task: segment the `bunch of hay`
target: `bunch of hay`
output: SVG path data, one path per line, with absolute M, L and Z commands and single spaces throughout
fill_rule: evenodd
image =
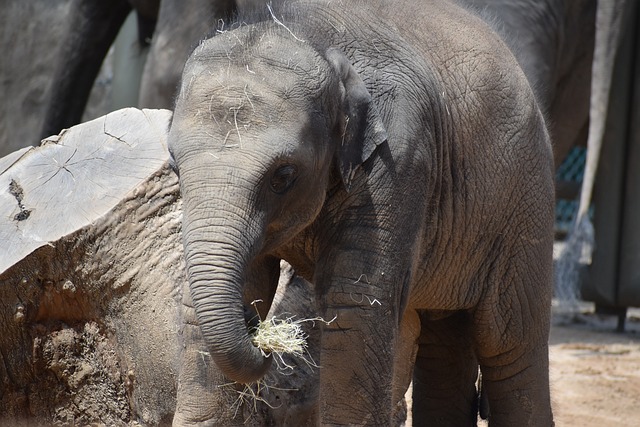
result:
M 306 320 L 301 320 L 295 321 L 293 316 L 284 319 L 280 319 L 276 317 L 260 322 L 253 332 L 252 339 L 253 344 L 267 357 L 271 354 L 275 354 L 279 356 L 286 354 L 304 358 L 304 355 L 307 350 L 307 341 L 308 336 L 304 331 L 300 324 Z
M 312 322 L 314 327 L 317 320 L 329 325 L 335 318 L 329 321 L 319 318 L 295 319 L 295 316 L 288 316 L 284 317 L 274 316 L 267 320 L 259 320 L 258 325 L 251 331 L 253 344 L 261 351 L 264 357 L 274 357 L 277 367 L 281 371 L 293 371 L 296 367 L 286 362 L 286 355 L 301 359 L 312 368 L 318 367 L 308 351 L 307 342 L 308 334 L 304 332 L 303 323 Z M 261 402 L 272 408 L 274 408 L 262 395 L 270 389 L 285 390 L 269 385 L 262 379 L 254 383 L 244 384 L 244 388 L 234 390 L 239 395 L 233 406 L 235 418 L 244 404 L 249 410 L 249 416 L 257 412 L 257 403 Z M 227 384 L 223 386 L 235 386 L 232 384 Z M 287 389 L 285 391 L 295 391 Z
M 329 321 L 319 318 L 300 319 L 296 320 L 294 316 L 279 318 L 275 316 L 267 320 L 259 322 L 252 335 L 252 341 L 255 346 L 260 349 L 265 358 L 275 354 L 279 369 L 293 369 L 293 367 L 286 363 L 284 359 L 285 354 L 302 359 L 310 366 L 317 367 L 307 350 L 307 340 L 308 336 L 304 331 L 302 324 L 306 322 L 312 322 L 314 327 L 316 321 L 320 321 L 328 325 L 335 320 L 335 318 Z

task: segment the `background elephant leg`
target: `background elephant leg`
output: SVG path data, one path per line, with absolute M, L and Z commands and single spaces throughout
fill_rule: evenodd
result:
M 139 108 L 161 108 L 172 109 L 175 95 L 177 91 L 183 67 L 191 51 L 197 46 L 200 41 L 217 28 L 224 28 L 223 22 L 228 22 L 234 11 L 234 2 L 230 0 L 161 0 L 156 27 L 143 74 L 139 96 Z
M 420 312 L 421 332 L 419 340 L 419 347 L 414 370 L 413 383 L 413 425 L 418 426 L 422 425 L 445 426 L 475 426 L 477 421 L 477 393 L 475 384 L 478 374 L 478 364 L 473 349 L 470 316 L 467 312 L 459 312 L 437 320 L 431 320 L 427 312 Z
M 54 74 L 52 87 L 41 134 L 43 138 L 57 134 L 64 128 L 68 128 L 80 122 L 93 85 L 102 63 L 119 30 L 132 8 L 127 0 L 108 1 L 96 0 L 75 0 L 72 6 L 72 15 L 68 24 L 69 30 L 65 38 L 62 50 L 60 54 L 61 59 Z

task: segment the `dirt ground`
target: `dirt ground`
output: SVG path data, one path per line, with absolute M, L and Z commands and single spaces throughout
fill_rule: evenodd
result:
M 552 401 L 557 426 L 599 427 L 604 426 L 640 426 L 640 309 L 630 309 L 627 315 L 625 333 L 615 333 L 617 318 L 610 316 L 601 316 L 594 314 L 593 307 L 584 306 L 579 315 L 570 322 L 556 316 L 550 339 L 550 368 L 552 388 Z

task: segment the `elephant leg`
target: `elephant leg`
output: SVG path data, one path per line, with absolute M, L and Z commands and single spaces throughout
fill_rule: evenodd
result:
M 393 357 L 395 336 L 387 325 L 380 325 L 378 329 L 374 324 L 365 324 L 362 319 L 370 308 L 356 309 L 337 308 L 333 306 L 324 317 L 337 316 L 335 321 L 323 328 L 321 345 L 320 398 L 320 425 L 392 425 L 391 415 L 394 404 L 392 396 L 393 382 Z M 382 316 L 373 314 L 372 317 L 380 318 Z
M 394 381 L 392 398 L 395 405 L 393 412 L 393 425 L 399 426 L 404 425 L 407 418 L 407 404 L 405 397 L 412 380 L 413 369 L 418 349 L 418 342 L 420 331 L 420 319 L 416 310 L 410 309 L 405 312 L 401 322 L 399 334 L 395 352 Z
M 320 312 L 325 320 L 335 319 L 329 324 L 323 326 L 321 339 L 319 415 L 321 425 L 392 425 L 394 386 L 394 366 L 400 320 L 393 278 L 403 276 L 392 269 L 382 269 L 363 265 L 364 256 L 359 252 L 340 251 L 326 263 L 318 268 L 320 275 L 316 280 L 316 288 L 320 295 Z
M 478 364 L 473 348 L 471 322 L 470 315 L 466 312 L 458 312 L 443 318 L 436 319 L 430 318 L 429 313 L 425 311 L 420 312 L 421 329 L 418 352 L 414 369 L 413 384 L 413 425 L 454 426 L 475 426 L 477 422 L 477 394 L 475 383 L 478 376 Z
M 172 109 L 175 95 L 178 88 L 183 67 L 190 53 L 195 46 L 222 22 L 228 22 L 234 11 L 234 2 L 230 0 L 161 0 L 158 18 L 142 78 L 139 96 L 139 108 L 163 108 Z
M 476 349 L 482 374 L 482 388 L 488 399 L 490 412 L 489 421 L 492 426 L 503 426 L 524 425 L 547 426 L 553 425 L 549 392 L 549 370 L 548 347 L 550 305 L 550 288 L 541 287 L 539 283 L 551 282 L 550 277 L 536 277 L 535 270 L 531 265 L 536 265 L 534 256 L 526 262 L 509 267 L 501 272 L 501 284 L 496 286 L 489 285 L 489 291 L 474 313 L 474 336 Z M 526 272 L 533 276 L 524 281 L 518 272 Z M 503 266 L 512 261 L 502 260 Z
M 60 60 L 55 72 L 41 134 L 43 138 L 57 134 L 64 128 L 68 128 L 80 122 L 93 85 L 107 52 L 131 9 L 128 0 L 107 1 L 97 0 L 76 0 L 73 5 L 70 20 L 67 24 L 69 30 L 66 36 L 59 56 Z

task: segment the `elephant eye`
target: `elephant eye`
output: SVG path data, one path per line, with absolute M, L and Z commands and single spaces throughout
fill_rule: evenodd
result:
M 280 167 L 275 171 L 271 179 L 270 183 L 270 187 L 273 192 L 277 194 L 282 194 L 289 190 L 295 181 L 297 177 L 297 166 L 289 164 Z

